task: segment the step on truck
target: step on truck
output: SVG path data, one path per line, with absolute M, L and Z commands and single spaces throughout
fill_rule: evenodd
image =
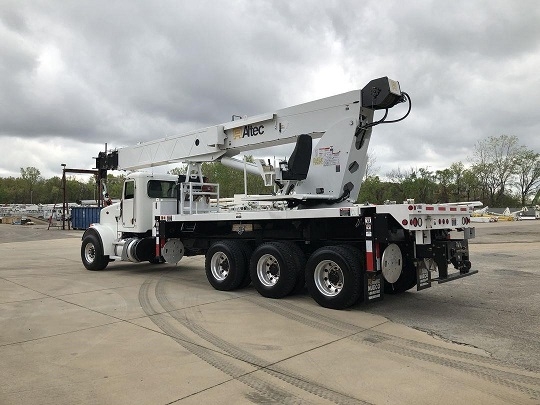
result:
M 99 223 L 91 224 L 82 237 L 81 256 L 84 266 L 90 270 L 104 270 L 111 261 L 122 261 L 178 264 L 184 256 L 204 255 L 206 277 L 214 289 L 228 291 L 253 286 L 262 296 L 277 299 L 306 289 L 317 303 L 328 308 L 343 309 L 359 301 L 369 302 L 382 299 L 385 294 L 398 294 L 415 287 L 420 290 L 430 287 L 433 282 L 442 283 L 474 274 L 469 257 L 468 240 L 474 237 L 474 229 L 470 225 L 472 204 L 429 204 L 407 201 L 401 204 L 355 204 L 366 169 L 368 147 L 373 129 L 379 125 L 398 122 L 407 117 L 411 109 L 411 100 L 408 94 L 401 91 L 399 82 L 384 77 L 370 81 L 364 88 L 256 116 L 237 119 L 218 125 L 110 151 L 100 152 L 95 162 L 101 178 L 106 179 L 107 170 L 127 170 L 120 203 L 109 204 L 101 210 Z M 202 171 L 203 162 L 216 162 L 260 175 L 266 185 L 274 187 L 274 192 L 267 195 L 245 195 L 238 204 L 227 203 L 220 196 L 218 184 L 208 182 Z M 294 143 L 294 149 L 288 159 L 276 162 L 266 158 L 251 163 L 238 159 L 241 154 L 259 152 L 271 155 L 268 148 Z M 140 170 L 170 163 L 184 163 L 185 175 L 155 174 Z M 408 109 L 399 119 L 388 120 L 389 110 L 399 103 L 406 103 Z M 382 117 L 374 121 L 374 114 L 378 109 Z

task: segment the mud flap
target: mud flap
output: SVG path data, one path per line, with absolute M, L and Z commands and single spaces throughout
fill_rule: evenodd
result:
M 384 283 L 381 272 L 370 272 L 366 271 L 364 274 L 364 302 L 366 303 L 379 301 L 383 299 L 383 283 Z
M 420 261 L 417 266 L 416 270 L 417 276 L 417 291 L 423 290 L 431 287 L 431 273 L 425 264 L 424 261 Z

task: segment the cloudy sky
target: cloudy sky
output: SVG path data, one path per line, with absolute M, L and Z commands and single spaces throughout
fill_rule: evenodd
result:
M 403 122 L 375 127 L 370 147 L 381 175 L 396 168 L 426 167 L 436 171 L 458 160 L 466 163 L 476 142 L 489 136 L 516 135 L 524 145 L 540 153 L 540 4 L 536 0 L 434 1 L 325 0 L 165 1 L 101 0 L 81 1 L 0 0 L 0 176 L 19 176 L 21 167 L 36 166 L 45 178 L 61 174 L 61 162 L 72 168 L 93 168 L 93 157 L 108 143 L 109 147 L 120 147 L 229 121 L 232 114 L 254 115 L 362 87 L 373 78 L 388 76 L 398 81 L 414 102 L 411 115 Z

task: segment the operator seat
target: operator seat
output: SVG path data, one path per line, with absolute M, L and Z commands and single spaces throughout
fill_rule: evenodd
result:
M 298 181 L 306 179 L 310 164 L 312 152 L 312 139 L 310 135 L 306 134 L 302 134 L 298 136 L 295 147 L 287 163 L 287 170 L 283 170 L 281 174 L 282 176 L 282 180 L 292 180 Z

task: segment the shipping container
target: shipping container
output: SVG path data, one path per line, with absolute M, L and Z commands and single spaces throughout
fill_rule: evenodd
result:
M 71 210 L 71 220 L 73 229 L 86 229 L 93 223 L 99 223 L 100 219 L 100 207 L 88 207 L 73 207 Z

